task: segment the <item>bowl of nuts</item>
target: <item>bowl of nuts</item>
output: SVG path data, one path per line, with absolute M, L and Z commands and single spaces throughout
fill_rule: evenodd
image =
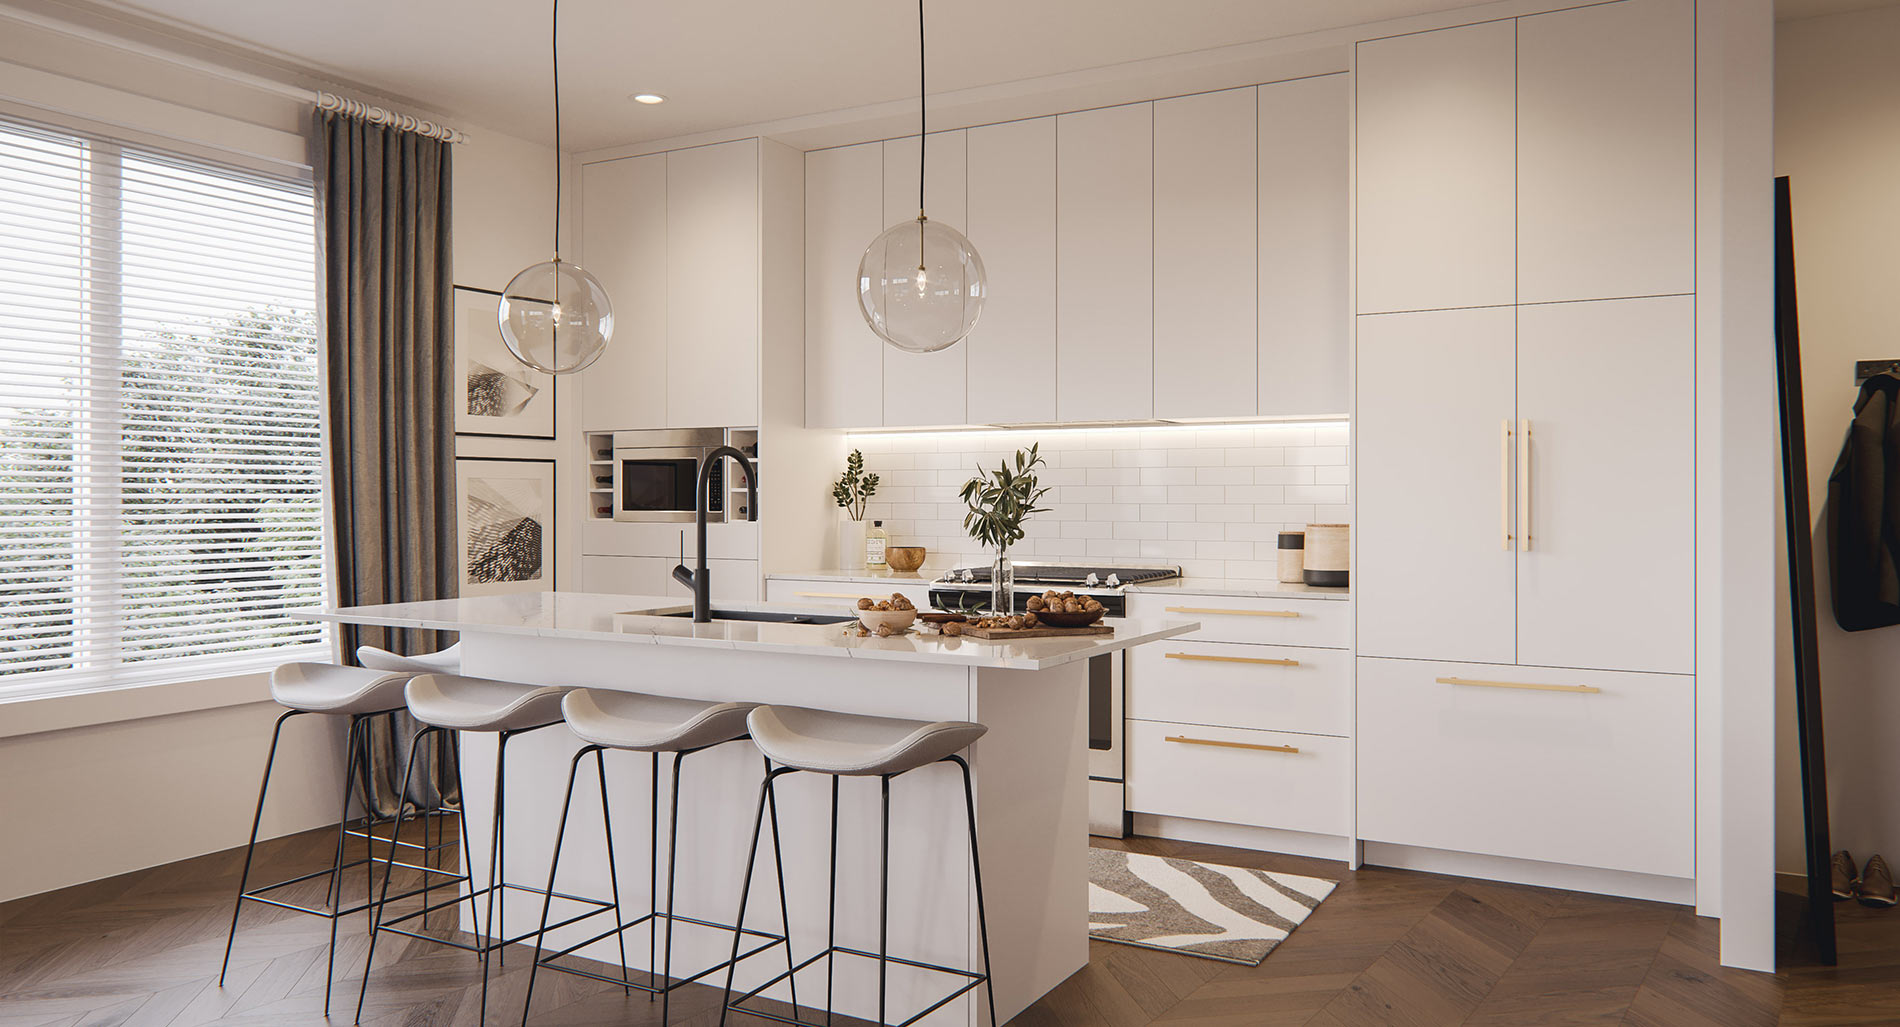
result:
M 900 593 L 893 593 L 888 599 L 880 600 L 861 598 L 857 604 L 857 616 L 864 629 L 880 636 L 887 636 L 907 630 L 915 621 L 917 614 L 914 604 Z
M 1091 596 L 1077 596 L 1072 592 L 1058 592 L 1051 590 L 1037 596 L 1031 596 L 1026 603 L 1028 611 L 1036 616 L 1039 621 L 1057 627 L 1086 627 L 1101 619 L 1105 613 L 1105 606 Z

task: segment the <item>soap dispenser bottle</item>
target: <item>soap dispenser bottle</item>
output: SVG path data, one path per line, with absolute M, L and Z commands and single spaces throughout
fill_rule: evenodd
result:
M 877 519 L 865 534 L 865 565 L 867 569 L 882 570 L 887 568 L 886 550 L 888 542 L 888 534 L 882 527 L 882 521 Z

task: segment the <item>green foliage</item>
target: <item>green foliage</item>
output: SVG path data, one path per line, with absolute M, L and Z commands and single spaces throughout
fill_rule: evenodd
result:
M 996 470 L 985 473 L 979 465 L 977 475 L 964 484 L 959 495 L 968 508 L 963 520 L 964 528 L 972 539 L 990 548 L 1005 549 L 1024 537 L 1023 524 L 1029 515 L 1047 510 L 1036 505 L 1049 490 L 1038 486 L 1036 469 L 1045 463 L 1039 452 L 1039 444 L 1034 444 L 1026 450 L 1018 450 L 1014 457 L 1014 466 L 1006 459 Z
M 865 474 L 863 454 L 855 448 L 849 455 L 845 472 L 832 486 L 832 496 L 837 506 L 848 511 L 853 520 L 863 520 L 866 504 L 875 493 L 879 482 L 879 475 L 873 473 Z

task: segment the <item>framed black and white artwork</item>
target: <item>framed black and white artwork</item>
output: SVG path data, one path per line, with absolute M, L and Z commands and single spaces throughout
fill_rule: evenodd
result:
M 454 291 L 455 430 L 456 434 L 554 440 L 555 377 L 535 370 L 517 360 L 504 343 L 498 324 L 499 292 L 456 286 Z
M 543 459 L 493 458 L 457 458 L 456 465 L 460 579 L 460 594 L 465 597 L 522 592 L 552 591 L 555 587 L 555 461 Z

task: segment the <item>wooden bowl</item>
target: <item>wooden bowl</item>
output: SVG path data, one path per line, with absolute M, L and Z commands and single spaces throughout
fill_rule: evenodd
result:
M 1036 611 L 1037 620 L 1041 623 L 1056 627 L 1075 628 L 1090 626 L 1103 617 L 1106 610 L 1076 613 L 1045 611 Z
M 891 570 L 904 573 L 914 572 L 922 566 L 926 557 L 926 548 L 919 546 L 891 546 L 886 548 L 886 561 Z
M 894 610 L 888 611 L 866 610 L 857 610 L 857 614 L 860 622 L 866 629 L 874 631 L 880 624 L 887 625 L 894 634 L 907 629 L 914 623 L 918 612 L 914 610 Z
M 925 622 L 939 625 L 952 622 L 963 623 L 968 621 L 968 617 L 962 613 L 927 611 L 919 613 L 919 618 Z

